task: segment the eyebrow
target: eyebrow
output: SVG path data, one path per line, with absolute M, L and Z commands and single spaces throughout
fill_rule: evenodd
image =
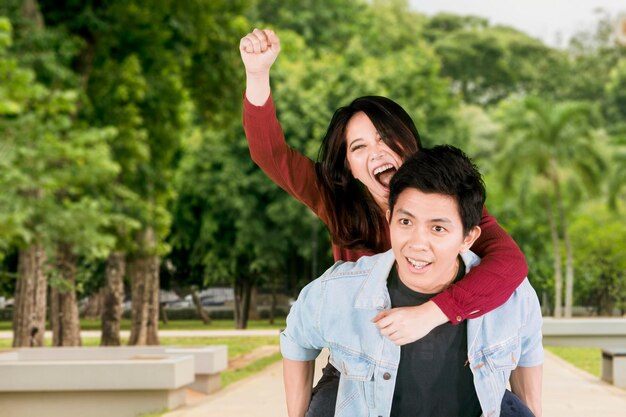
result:
M 444 218 L 436 218 L 428 219 L 429 224 L 430 223 L 452 223 L 452 221 L 448 218 L 442 217 Z M 415 218 L 415 216 L 410 212 L 402 208 L 397 208 L 397 212 L 413 218 Z
M 352 140 L 348 143 L 348 148 L 350 148 L 354 143 L 364 139 L 361 137 L 357 137 L 359 138 L 356 138 Z

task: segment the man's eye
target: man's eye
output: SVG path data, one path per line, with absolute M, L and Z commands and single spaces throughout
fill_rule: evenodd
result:
M 446 229 L 444 227 L 440 226 L 433 226 L 433 230 L 436 232 L 444 232 Z
M 403 218 L 399 220 L 399 222 L 402 226 L 403 225 L 407 226 L 411 224 L 410 220 L 405 218 Z

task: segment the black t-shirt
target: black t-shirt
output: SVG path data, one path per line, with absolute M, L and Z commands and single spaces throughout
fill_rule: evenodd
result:
M 401 356 L 392 405 L 391 417 L 479 417 L 482 412 L 473 383 L 473 376 L 467 362 L 467 329 L 466 322 L 455 326 L 449 322 L 432 330 L 428 335 L 421 339 L 401 347 Z M 392 307 L 417 306 L 429 301 L 435 294 L 423 294 L 413 291 L 401 282 L 394 267 L 387 283 Z M 459 270 L 455 282 L 466 274 L 463 261 L 459 258 Z

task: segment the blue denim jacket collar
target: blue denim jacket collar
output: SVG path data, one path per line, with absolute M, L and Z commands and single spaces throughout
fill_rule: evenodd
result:
M 354 307 L 358 309 L 372 309 L 383 310 L 391 308 L 391 302 L 387 291 L 386 290 L 388 276 L 395 263 L 394 251 L 390 250 L 380 256 L 372 267 L 367 278 L 355 297 L 355 302 Z

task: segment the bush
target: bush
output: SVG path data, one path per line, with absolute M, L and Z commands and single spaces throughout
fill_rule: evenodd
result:
M 13 319 L 13 309 L 11 308 L 2 308 L 4 309 L 0 309 L 0 321 L 12 321 Z

